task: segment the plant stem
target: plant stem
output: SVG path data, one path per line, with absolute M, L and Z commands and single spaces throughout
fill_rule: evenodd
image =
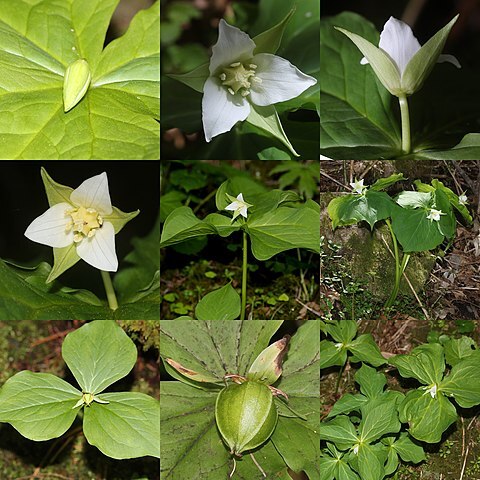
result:
M 386 303 L 385 304 L 385 308 L 388 308 L 392 306 L 398 294 L 401 278 L 402 273 L 399 254 L 398 243 L 389 219 L 386 219 L 386 223 L 389 229 L 391 236 L 394 250 L 395 264 L 395 284 L 393 289 Z
M 405 154 L 409 154 L 411 150 L 410 124 L 408 101 L 406 95 L 402 94 L 404 95 L 399 96 L 399 102 L 401 115 L 402 137 L 402 149 Z
M 243 234 L 243 254 L 242 277 L 242 293 L 241 314 L 240 319 L 245 320 L 246 303 L 247 285 L 247 268 L 248 264 L 247 262 L 248 244 L 248 240 L 246 231 L 244 229 Z
M 116 310 L 118 308 L 118 304 L 116 296 L 111 279 L 110 275 L 108 272 L 101 270 L 101 274 L 105 289 L 109 306 L 112 310 Z

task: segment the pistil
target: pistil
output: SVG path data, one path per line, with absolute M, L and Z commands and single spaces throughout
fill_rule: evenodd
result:
M 71 210 L 67 210 L 65 214 L 71 217 L 71 221 L 67 224 L 66 229 L 67 233 L 73 229 L 74 235 L 74 242 L 78 243 L 84 239 L 82 238 L 90 238 L 94 236 L 97 229 L 101 227 L 103 223 L 103 219 L 99 213 L 94 209 L 81 206 Z
M 219 78 L 223 85 L 227 87 L 228 92 L 232 95 L 239 93 L 244 97 L 249 95 L 252 81 L 259 83 L 261 83 L 261 79 L 255 76 L 257 65 L 253 64 L 244 65 L 242 62 L 233 62 L 229 67 L 225 67 L 219 77 Z

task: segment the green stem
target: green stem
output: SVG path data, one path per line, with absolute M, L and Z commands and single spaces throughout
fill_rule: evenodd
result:
M 394 252 L 395 264 L 395 284 L 389 297 L 385 304 L 385 308 L 388 308 L 392 306 L 398 294 L 401 278 L 402 273 L 398 245 L 398 243 L 389 219 L 386 219 L 386 223 L 389 229 L 391 235 Z
M 116 310 L 118 308 L 118 304 L 116 296 L 111 279 L 110 275 L 108 272 L 101 270 L 101 274 L 105 289 L 109 306 L 112 310 Z
M 411 150 L 410 124 L 408 101 L 406 95 L 403 94 L 397 98 L 399 98 L 399 102 L 401 115 L 402 137 L 402 149 L 405 154 L 409 154 Z
M 246 231 L 244 229 L 243 234 L 243 254 L 242 277 L 242 293 L 241 314 L 240 319 L 245 320 L 246 303 L 247 287 L 247 268 L 248 264 L 247 262 L 248 244 L 247 240 L 248 240 Z

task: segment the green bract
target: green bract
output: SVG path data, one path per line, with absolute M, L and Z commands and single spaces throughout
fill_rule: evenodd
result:
M 254 381 L 247 381 L 239 385 L 233 384 L 228 386 L 219 393 L 215 407 L 215 416 L 218 428 L 231 453 L 238 456 L 245 451 L 254 449 L 269 439 L 275 428 L 278 419 L 278 415 L 272 393 L 265 384 Z
M 9 423 L 25 437 L 37 441 L 47 440 L 58 437 L 67 432 L 83 405 L 83 431 L 88 442 L 110 457 L 120 459 L 148 456 L 159 457 L 159 402 L 150 396 L 135 392 L 121 392 L 103 393 L 105 389 L 128 374 L 135 364 L 137 355 L 134 343 L 114 321 L 93 321 L 67 335 L 62 346 L 62 356 L 80 386 L 81 391 L 54 375 L 27 371 L 19 372 L 8 380 L 0 391 L 0 421 Z

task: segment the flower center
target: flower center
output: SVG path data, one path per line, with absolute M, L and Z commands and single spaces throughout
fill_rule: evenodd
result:
M 79 243 L 84 237 L 90 238 L 94 236 L 97 229 L 101 227 L 103 223 L 103 219 L 95 209 L 81 206 L 81 207 L 66 211 L 65 214 L 71 217 L 71 221 L 67 225 L 66 230 L 68 234 L 73 228 L 74 234 L 74 242 Z
M 90 406 L 94 399 L 94 395 L 90 393 L 83 393 L 82 398 L 83 402 L 86 406 Z
M 232 95 L 239 93 L 244 97 L 248 96 L 250 94 L 251 82 L 261 83 L 262 81 L 260 78 L 255 76 L 257 67 L 255 64 L 249 64 L 246 66 L 240 62 L 234 62 L 229 67 L 225 67 L 219 77 L 223 85 L 227 87 L 228 92 Z

